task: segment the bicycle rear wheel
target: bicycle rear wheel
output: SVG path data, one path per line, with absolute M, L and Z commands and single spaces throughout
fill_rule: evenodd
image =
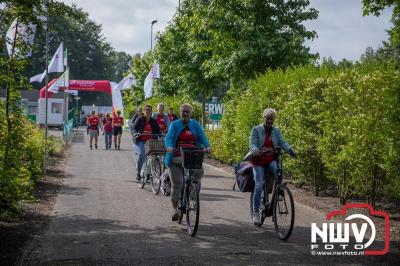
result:
M 273 203 L 273 218 L 275 229 L 277 235 L 279 239 L 285 240 L 289 238 L 293 229 L 295 216 L 295 210 L 293 197 L 289 188 L 285 185 L 281 185 L 276 189 L 277 193 L 274 198 Z
M 158 194 L 160 190 L 161 182 L 160 177 L 161 179 L 161 163 L 159 158 L 157 157 L 153 157 L 151 161 L 150 168 L 151 175 L 150 179 L 153 193 L 156 194 Z
M 188 233 L 193 237 L 196 233 L 198 228 L 199 220 L 200 208 L 199 199 L 198 188 L 197 184 L 193 183 L 187 185 L 186 190 L 186 218 Z

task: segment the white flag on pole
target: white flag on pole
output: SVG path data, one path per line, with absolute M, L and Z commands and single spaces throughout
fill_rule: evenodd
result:
M 134 76 L 131 74 L 130 74 L 124 78 L 117 84 L 115 89 L 118 90 L 124 90 L 129 88 L 133 85 L 136 85 L 136 81 Z
M 54 93 L 58 93 L 60 87 L 64 87 L 64 83 L 67 87 L 69 83 L 69 69 L 67 69 L 48 89 L 48 91 Z
M 42 73 L 37 75 L 36 75 L 30 78 L 30 83 L 37 82 L 42 82 L 42 80 L 43 80 L 45 76 L 45 72 Z
M 158 63 L 154 63 L 152 67 L 153 77 L 154 78 L 158 78 L 159 80 L 160 76 L 160 68 Z
M 112 90 L 112 101 L 113 111 L 117 111 L 117 110 L 121 111 L 122 117 L 123 115 L 123 103 L 122 99 L 121 92 L 118 88 L 118 84 L 114 82 L 110 82 L 110 83 Z
M 31 48 L 34 38 L 36 30 L 36 25 L 29 23 L 27 26 L 16 18 L 11 25 L 6 34 L 6 42 L 7 50 L 10 57 L 12 53 L 18 57 L 22 57 L 31 56 L 32 53 Z M 19 45 L 24 44 L 27 48 L 24 53 L 21 51 Z M 14 44 L 14 51 L 12 50 Z
M 53 56 L 48 66 L 48 73 L 60 72 L 64 72 L 64 56 L 63 43 L 61 43 L 56 52 Z M 38 82 L 42 82 L 45 77 L 46 73 L 46 71 L 45 71 L 41 74 L 39 74 L 34 76 L 30 78 L 30 83 L 37 81 Z
M 144 83 L 144 89 L 145 99 L 149 98 L 153 96 L 153 72 L 151 69 L 147 76 Z
M 56 52 L 53 56 L 49 64 L 48 69 L 48 73 L 60 72 L 64 72 L 64 52 L 63 43 L 62 41 Z

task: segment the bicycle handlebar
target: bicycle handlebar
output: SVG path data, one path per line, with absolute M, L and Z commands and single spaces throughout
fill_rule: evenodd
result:
M 131 132 L 131 133 L 133 137 L 147 136 L 156 137 L 154 136 L 159 137 L 165 137 L 165 135 L 163 134 L 147 134 L 136 132 Z
M 204 148 L 195 147 L 191 148 L 192 152 L 193 150 L 198 151 L 202 151 L 206 153 L 207 153 L 211 150 L 208 148 Z M 173 152 L 179 151 L 180 153 L 181 149 L 173 148 Z M 168 152 L 168 148 L 166 148 L 167 153 Z M 183 150 L 186 148 L 182 147 Z M 197 149 L 194 149 L 195 148 Z

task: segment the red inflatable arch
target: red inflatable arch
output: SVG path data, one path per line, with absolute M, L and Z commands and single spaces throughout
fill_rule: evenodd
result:
M 105 92 L 110 96 L 112 95 L 111 86 L 109 81 L 107 80 L 70 80 L 69 83 L 69 90 L 88 91 Z M 45 98 L 45 93 L 46 89 L 45 85 L 40 91 L 40 98 Z M 57 79 L 54 79 L 49 82 L 48 86 L 50 87 Z M 54 93 L 48 92 L 48 97 L 50 97 Z M 63 90 L 62 86 L 61 89 Z

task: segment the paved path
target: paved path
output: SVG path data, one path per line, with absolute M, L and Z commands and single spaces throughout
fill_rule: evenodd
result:
M 372 258 L 361 257 L 315 256 L 310 255 L 310 222 L 323 222 L 323 215 L 310 208 L 296 202 L 296 226 L 290 239 L 286 242 L 276 239 L 272 221 L 268 219 L 265 226 L 258 228 L 251 224 L 249 213 L 249 194 L 232 191 L 233 179 L 223 171 L 207 165 L 202 185 L 200 226 L 196 238 L 188 236 L 184 227 L 170 220 L 171 212 L 169 198 L 162 196 L 154 196 L 149 186 L 141 190 L 135 182 L 134 157 L 129 135 L 123 135 L 122 151 L 105 150 L 102 137 L 98 150 L 89 150 L 87 137 L 81 129 L 73 139 L 72 154 L 66 164 L 66 177 L 53 212 L 54 216 L 48 230 L 34 241 L 33 248 L 23 260 L 22 264 L 69 265 L 193 265 L 222 265 L 243 264 L 247 265 L 284 264 L 337 264 L 352 263 L 358 265 L 369 263 L 394 263 L 399 257 L 395 254 Z

